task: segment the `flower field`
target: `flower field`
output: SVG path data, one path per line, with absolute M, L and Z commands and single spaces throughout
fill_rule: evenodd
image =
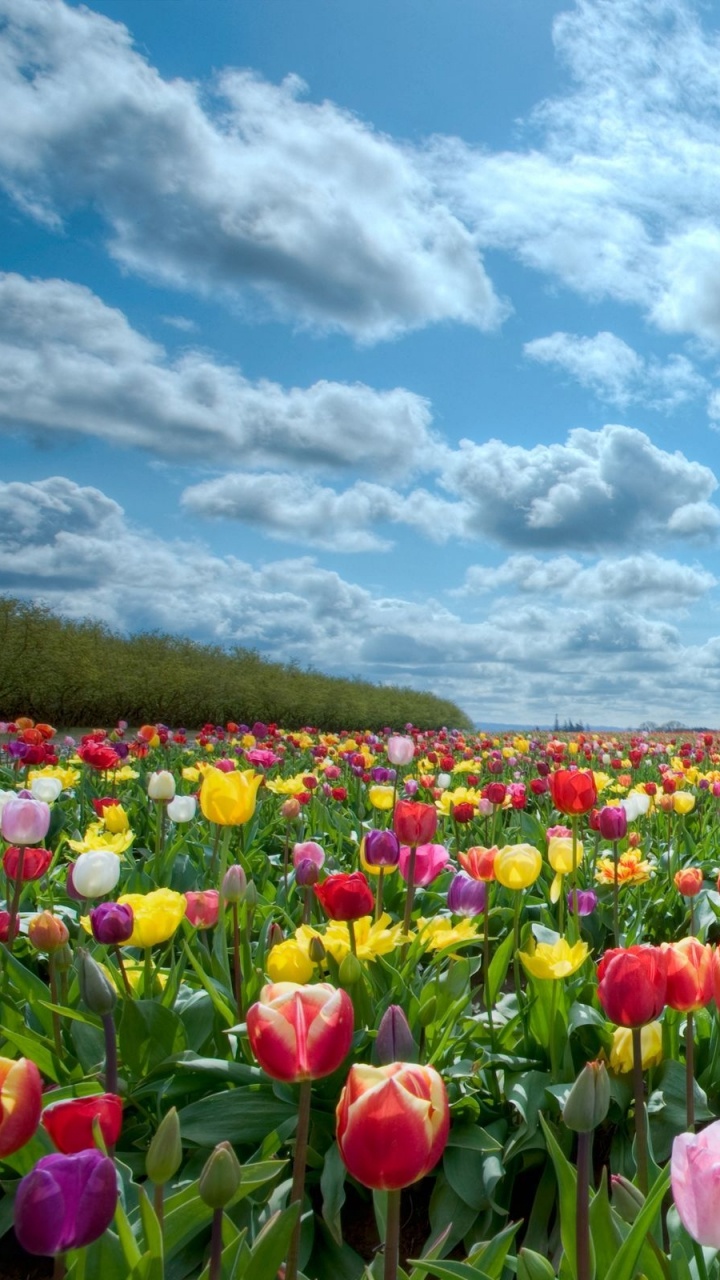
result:
M 611 738 L 593 734 L 492 737 L 467 731 L 343 732 L 225 723 L 188 733 L 157 724 L 92 732 L 74 740 L 23 717 L 0 727 L 0 795 L 4 904 L 0 909 L 0 1228 L 3 1258 L 35 1255 L 41 1274 L 92 1279 L 397 1280 L 591 1280 L 709 1280 L 720 1275 L 720 893 L 720 738 L 709 733 Z

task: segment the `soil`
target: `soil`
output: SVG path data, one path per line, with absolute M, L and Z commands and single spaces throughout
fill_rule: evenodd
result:
M 30 1255 L 23 1250 L 17 1242 L 12 1229 L 2 1238 L 2 1252 L 0 1260 L 0 1280 L 46 1280 L 53 1274 L 53 1263 L 52 1259 Z

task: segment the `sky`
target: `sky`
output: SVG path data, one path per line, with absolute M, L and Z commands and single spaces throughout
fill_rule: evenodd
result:
M 720 497 L 720 1 L 692 0 L 215 0 L 0 0 L 0 591 L 126 632 L 161 629 L 335 674 L 435 691 L 482 723 L 544 724 L 563 719 L 623 727 L 677 720 L 690 725 L 720 725 Z

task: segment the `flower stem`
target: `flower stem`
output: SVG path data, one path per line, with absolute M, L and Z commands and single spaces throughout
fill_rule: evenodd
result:
M 578 1133 L 577 1162 L 576 1236 L 576 1280 L 590 1280 L 591 1273 L 590 1266 L 589 1196 L 593 1131 Z
M 18 930 L 17 920 L 23 883 L 23 871 L 26 846 L 21 844 L 18 860 L 12 901 L 10 909 L 10 917 L 7 947 L 12 953 Z
M 495 1037 L 492 1006 L 492 1000 L 490 996 L 489 983 L 490 955 L 489 927 L 490 891 L 488 884 L 484 911 L 483 936 L 483 999 L 488 1019 L 488 1027 L 491 1052 L 495 1056 Z
M 613 841 L 613 923 L 614 945 L 616 948 L 620 947 L 619 906 L 619 882 L 618 878 L 619 862 L 619 850 L 617 841 Z
M 118 1085 L 117 1066 L 117 1046 L 114 1019 L 112 1013 L 102 1015 L 103 1028 L 105 1043 L 105 1086 L 107 1092 L 117 1094 Z
M 633 1058 L 633 1076 L 635 1119 L 637 1175 L 639 1189 L 646 1196 L 648 1191 L 648 1159 L 645 1120 L 644 1090 L 642 1056 L 641 1027 L 632 1027 Z
M 133 993 L 120 949 L 119 945 L 115 945 L 114 950 L 118 963 L 119 969 L 123 982 L 126 993 L 130 999 L 133 997 Z
M 357 944 L 355 930 L 355 924 L 354 920 L 347 920 L 347 925 L 349 938 L 350 950 L 353 956 L 357 957 Z
M 417 845 L 411 845 L 410 854 L 408 865 L 407 890 L 404 914 L 403 927 L 403 932 L 406 936 L 409 935 L 414 900 L 415 886 L 415 872 L 417 852 Z
M 66 1257 L 65 1253 L 59 1253 L 54 1256 L 53 1267 L 52 1280 L 64 1280 L 66 1273 Z
M 400 1225 L 401 1189 L 387 1191 L 386 1226 L 386 1234 L 384 1250 L 384 1273 L 383 1280 L 396 1280 L 398 1272 L 399 1259 Z
M 578 893 L 578 817 L 573 814 L 571 819 L 572 833 L 572 880 L 573 924 L 574 926 L 572 942 L 579 941 L 580 935 Z
M 54 954 L 50 954 L 49 959 L 49 975 L 51 999 L 53 1006 L 57 1006 L 59 1002 L 58 992 L 57 977 Z M 57 1008 L 53 1008 L 52 1014 L 53 1038 L 57 1055 L 61 1058 L 63 1052 L 60 1017 L 57 1011 Z
M 382 914 L 383 906 L 384 874 L 385 869 L 381 866 L 379 870 L 374 918 L 375 922 L 379 921 Z
M 311 1094 L 312 1084 L 310 1080 L 303 1080 L 300 1084 L 298 1111 L 298 1123 L 296 1136 L 291 1194 L 290 1199 L 291 1204 L 299 1201 L 300 1209 L 290 1242 L 284 1280 L 297 1280 L 303 1199 L 310 1120 Z
M 237 1017 L 239 1021 L 243 1021 L 243 1004 L 242 993 L 243 989 L 241 963 L 241 950 L 238 903 L 233 901 L 232 906 L 233 948 L 233 975 Z
M 154 1210 L 162 1232 L 164 1222 L 164 1184 L 155 1184 L 153 1202 Z
M 686 1067 L 686 1128 L 690 1133 L 694 1133 L 695 1125 L 694 1072 L 694 1020 L 692 1011 L 688 1011 L 686 1018 L 685 1045 Z
M 208 1280 L 220 1280 L 222 1269 L 222 1240 L 223 1208 L 216 1208 L 213 1213 L 211 1239 L 211 1251 L 208 1275 Z

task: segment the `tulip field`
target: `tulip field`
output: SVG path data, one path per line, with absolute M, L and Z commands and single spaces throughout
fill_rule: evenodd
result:
M 0 1280 L 51 1275 L 81 1280 L 544 1280 L 720 1280 L 720 736 L 705 732 L 493 736 L 466 730 L 286 730 L 273 724 L 207 724 L 192 732 L 154 724 L 112 727 L 70 737 L 24 717 L 0 725 L 0 858 Z

